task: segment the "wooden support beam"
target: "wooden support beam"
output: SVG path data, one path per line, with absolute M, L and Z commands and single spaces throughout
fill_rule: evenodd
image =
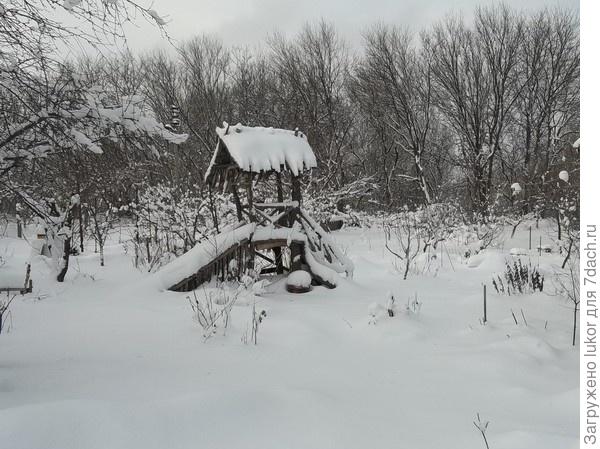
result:
M 270 263 L 275 264 L 275 261 L 269 257 L 257 251 L 254 251 L 254 254 L 257 256 Z
M 290 266 L 292 271 L 300 270 L 302 265 L 302 245 L 293 241 L 290 246 L 291 258 Z M 291 199 L 298 202 L 299 206 L 301 203 L 301 181 L 300 176 L 292 176 L 291 185 L 292 186 L 291 193 Z M 295 208 L 295 209 L 290 212 L 288 224 L 292 228 L 294 223 L 299 220 L 299 210 Z

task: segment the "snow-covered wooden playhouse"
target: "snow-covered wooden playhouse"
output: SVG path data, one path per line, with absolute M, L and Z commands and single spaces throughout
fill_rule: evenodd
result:
M 166 266 L 158 274 L 164 288 L 176 291 L 189 291 L 212 279 L 226 280 L 255 269 L 256 257 L 271 264 L 261 268 L 261 274 L 273 273 L 282 274 L 303 269 L 311 274 L 313 284 L 335 288 L 341 275 L 352 276 L 353 264 L 334 243 L 326 231 L 302 209 L 301 186 L 302 176 L 317 165 L 316 159 L 305 135 L 297 130 L 293 131 L 261 127 L 231 126 L 225 123 L 223 128 L 216 128 L 218 143 L 205 176 L 205 181 L 209 188 L 231 193 L 236 207 L 238 224 L 197 245 L 191 250 Z M 259 184 L 274 186 L 273 198 L 261 198 L 259 203 L 254 192 Z M 287 191 L 290 198 L 284 198 Z

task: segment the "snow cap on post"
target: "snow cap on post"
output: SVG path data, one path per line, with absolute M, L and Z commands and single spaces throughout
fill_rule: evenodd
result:
M 569 181 L 569 174 L 566 170 L 562 170 L 559 174 L 559 179 L 560 179 L 566 183 L 570 182 Z

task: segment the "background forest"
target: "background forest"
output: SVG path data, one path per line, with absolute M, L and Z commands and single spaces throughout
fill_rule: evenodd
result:
M 26 221 L 30 216 L 61 216 L 59 227 L 77 220 L 80 250 L 87 235 L 102 243 L 104 231 L 118 218 L 145 220 L 151 225 L 174 231 L 181 251 L 192 246 L 228 216 L 228 198 L 212 195 L 202 181 L 217 140 L 214 127 L 227 123 L 301 130 L 307 135 L 320 166 L 306 182 L 307 206 L 320 220 L 345 213 L 347 221 L 357 220 L 356 212 L 391 212 L 442 203 L 469 222 L 502 215 L 518 219 L 526 214 L 555 218 L 558 228 L 577 229 L 579 212 L 579 18 L 567 10 L 547 9 L 525 14 L 505 6 L 477 9 L 471 24 L 454 15 L 416 33 L 386 23 L 366 26 L 361 48 L 350 48 L 331 22 L 308 23 L 297 36 L 287 37 L 274 31 L 260 49 L 226 47 L 218 38 L 201 35 L 175 44 L 172 49 L 139 54 L 100 51 L 101 56 L 62 60 L 57 49 L 74 38 L 102 48 L 110 38 L 119 39 L 119 27 L 129 10 L 107 10 L 113 14 L 102 16 L 103 4 L 74 3 L 69 11 L 90 18 L 92 32 L 64 28 L 33 8 L 29 18 L 3 10 L 3 45 L 0 87 L 0 172 L 2 212 Z M 132 7 L 160 27 L 165 23 L 155 11 Z M 31 23 L 45 24 L 34 32 Z M 72 208 L 71 218 L 62 211 Z

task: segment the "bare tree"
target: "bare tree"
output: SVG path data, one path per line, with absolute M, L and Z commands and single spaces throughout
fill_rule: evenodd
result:
M 365 37 L 366 46 L 364 58 L 357 65 L 353 91 L 365 113 L 371 114 L 375 107 L 382 112 L 372 121 L 381 120 L 379 132 L 389 133 L 392 147 L 396 153 L 395 162 L 398 158 L 397 149 L 406 153 L 412 161 L 412 170 L 408 173 L 400 173 L 395 176 L 416 182 L 423 194 L 426 203 L 432 203 L 434 199 L 430 185 L 425 173 L 424 158 L 429 146 L 429 136 L 432 129 L 431 122 L 434 115 L 432 100 L 432 74 L 429 62 L 413 47 L 410 36 L 406 31 L 381 25 L 368 32 Z M 390 177 L 394 177 L 394 172 L 390 172 Z
M 564 156 L 578 136 L 579 118 L 579 37 L 577 20 L 570 12 L 545 9 L 528 18 L 520 54 L 519 73 L 523 87 L 517 100 L 514 113 L 515 127 L 513 133 L 519 144 L 514 156 L 502 161 L 504 169 L 513 171 L 511 182 L 520 181 L 524 187 L 525 201 L 530 211 L 543 198 L 548 196 L 554 186 L 549 184 L 554 177 L 551 173 L 562 161 Z
M 311 145 L 315 151 L 323 178 L 323 188 L 341 186 L 349 180 L 346 168 L 352 145 L 352 117 L 346 93 L 346 83 L 349 60 L 347 46 L 332 25 L 322 21 L 313 26 L 307 25 L 294 41 L 289 41 L 280 34 L 273 35 L 269 42 L 271 50 L 270 60 L 277 75 L 276 99 L 281 126 L 293 129 L 298 127 L 310 137 Z
M 208 159 L 214 148 L 215 139 L 214 134 L 214 127 L 226 120 L 230 110 L 230 94 L 229 73 L 231 69 L 232 61 L 231 52 L 217 39 L 201 36 L 184 42 L 179 49 L 179 55 L 181 63 L 181 80 L 184 96 L 181 106 L 182 119 L 191 132 L 193 138 L 200 146 L 200 150 Z
M 465 171 L 472 204 L 481 211 L 485 211 L 490 203 L 494 177 L 494 163 L 503 146 L 507 123 L 520 91 L 517 74 L 517 67 L 520 44 L 523 34 L 523 19 L 504 5 L 486 9 L 481 8 L 477 10 L 473 29 L 467 27 L 461 19 L 449 16 L 441 23 L 423 35 L 423 43 L 427 56 L 432 62 L 432 71 L 435 84 L 436 104 L 454 131 L 459 156 L 457 162 Z
M 61 54 L 60 47 L 87 45 L 99 48 L 107 43 L 123 37 L 122 24 L 138 13 L 162 27 L 165 23 L 156 11 L 142 7 L 134 1 L 120 0 L 109 2 L 98 0 L 77 1 L 39 0 L 28 1 L 8 0 L 0 10 L 0 124 L 0 174 L 5 174 L 25 159 L 47 153 L 64 146 L 82 145 L 94 151 L 93 139 L 86 135 L 86 128 L 81 122 L 89 123 L 89 114 L 85 113 L 87 88 L 69 74 L 70 68 L 56 56 Z M 67 10 L 75 21 L 76 26 L 69 26 L 52 18 L 56 9 Z
M 405 211 L 395 215 L 390 216 L 384 224 L 385 246 L 387 250 L 404 264 L 403 279 L 406 280 L 411 266 L 420 253 L 421 243 L 421 232 L 419 228 L 415 214 L 409 211 Z

